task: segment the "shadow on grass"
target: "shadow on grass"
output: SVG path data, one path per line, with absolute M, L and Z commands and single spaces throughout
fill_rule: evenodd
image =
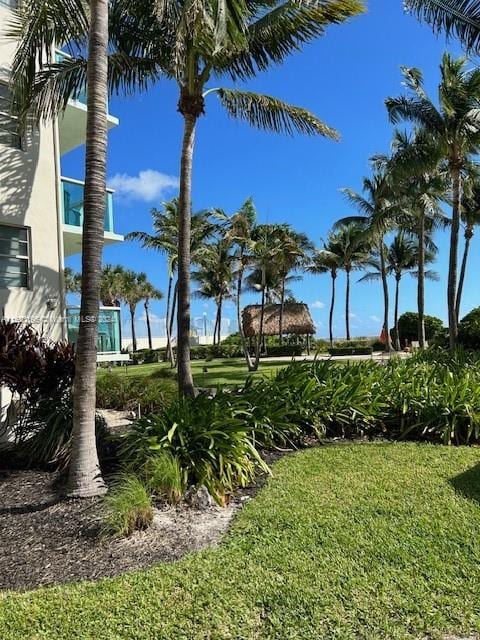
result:
M 464 472 L 450 479 L 449 482 L 454 489 L 456 493 L 466 498 L 475 502 L 480 505 L 480 462 L 478 464 Z

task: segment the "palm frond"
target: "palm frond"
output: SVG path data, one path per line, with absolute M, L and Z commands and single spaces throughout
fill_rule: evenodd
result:
M 405 0 L 406 10 L 431 25 L 436 32 L 444 32 L 448 36 L 458 37 L 466 49 L 476 53 L 480 52 L 480 0 Z
M 329 25 L 339 24 L 363 12 L 364 8 L 362 0 L 307 0 L 301 2 L 297 0 L 288 0 L 279 4 L 273 3 L 270 10 L 265 11 L 266 3 L 262 4 L 251 23 L 246 30 L 247 46 L 229 53 L 224 60 L 220 59 L 217 65 L 221 68 L 223 62 L 233 79 L 243 79 L 254 76 L 257 72 L 281 63 L 291 54 L 300 50 L 303 45 L 323 35 Z
M 322 122 L 308 110 L 288 104 L 273 97 L 246 91 L 226 89 L 217 89 L 216 92 L 230 116 L 247 122 L 254 127 L 279 133 L 283 132 L 291 135 L 296 132 L 311 135 L 319 135 L 338 140 L 340 134 Z

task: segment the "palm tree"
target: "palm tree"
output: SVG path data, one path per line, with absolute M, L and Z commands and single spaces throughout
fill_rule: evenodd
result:
M 463 179 L 473 156 L 480 148 L 480 122 L 478 115 L 480 104 L 480 69 L 466 70 L 466 60 L 462 58 L 455 60 L 448 54 L 444 54 L 440 68 L 442 81 L 439 86 L 439 104 L 438 108 L 424 90 L 422 72 L 417 68 L 403 68 L 403 74 L 411 95 L 387 99 L 386 104 L 392 122 L 396 123 L 402 120 L 410 121 L 419 127 L 430 137 L 435 158 L 439 161 L 443 159 L 447 164 L 451 183 L 452 199 L 452 210 L 447 299 L 449 322 L 450 348 L 454 349 L 457 343 L 458 325 L 456 313 L 457 288 L 458 251 Z
M 453 36 L 458 37 L 467 50 L 477 54 L 480 52 L 480 0 L 467 0 L 460 2 L 453 0 L 404 0 L 404 4 L 407 11 L 412 13 L 432 26 L 436 32 L 444 31 L 448 37 Z
M 256 221 L 256 210 L 252 199 L 248 198 L 242 205 L 239 210 L 230 217 L 223 212 L 217 210 L 217 217 L 221 220 L 225 221 L 227 226 L 226 238 L 233 244 L 236 264 L 236 305 L 238 329 L 240 336 L 248 370 L 253 370 L 253 364 L 244 333 L 241 312 L 241 300 L 245 270 L 249 263 L 250 257 L 250 253 L 254 243 L 252 237 Z
M 151 300 L 161 300 L 163 297 L 163 293 L 158 289 L 145 277 L 138 277 L 138 283 L 144 306 L 146 323 L 149 349 L 152 350 L 153 348 L 152 336 L 149 309 Z M 145 276 L 145 274 L 141 275 Z
M 370 246 L 365 234 L 365 224 L 361 221 L 352 221 L 344 223 L 337 223 L 335 226 L 335 234 L 329 237 L 329 251 L 339 258 L 339 266 L 346 274 L 345 311 L 346 333 L 346 339 L 350 341 L 350 306 L 351 272 L 362 268 L 369 256 L 370 250 Z
M 105 265 L 102 270 L 101 274 L 100 297 L 102 304 L 106 306 L 119 306 L 122 295 L 123 280 L 125 271 L 121 265 L 111 266 L 113 265 Z
M 79 294 L 81 290 L 81 277 L 79 273 L 75 272 L 69 267 L 64 267 L 64 287 L 66 293 Z
M 223 238 L 205 246 L 198 256 L 197 260 L 200 268 L 192 273 L 192 278 L 201 285 L 195 293 L 200 297 L 208 299 L 214 298 L 217 306 L 217 311 L 213 339 L 213 344 L 220 344 L 221 340 L 222 310 L 224 301 L 231 296 L 231 288 L 233 280 L 233 267 L 234 257 L 231 251 L 231 242 L 227 239 Z
M 278 6 L 266 1 L 256 4 L 222 3 L 221 8 L 214 4 L 204 2 L 180 4 L 175 11 L 158 11 L 158 3 L 141 3 L 143 30 L 138 28 L 134 45 L 128 40 L 128 54 L 143 47 L 142 54 L 168 77 L 176 80 L 179 87 L 178 109 L 184 120 L 180 170 L 178 266 L 178 305 L 177 324 L 179 388 L 182 394 L 191 396 L 195 393 L 190 364 L 190 263 L 192 165 L 197 121 L 205 112 L 207 96 L 216 95 L 230 116 L 241 119 L 256 127 L 277 132 L 316 134 L 336 138 L 338 134 L 306 110 L 286 104 L 275 98 L 246 91 L 207 86 L 211 78 L 226 76 L 234 80 L 253 77 L 273 64 L 277 65 L 303 44 L 323 34 L 329 24 L 340 23 L 361 12 L 363 8 L 360 0 L 338 0 L 324 4 L 312 3 Z M 125 2 L 121 19 L 124 23 L 129 13 L 137 11 L 137 4 Z
M 221 4 L 202 2 L 181 4 L 173 10 L 157 3 L 114 0 L 111 4 L 111 28 L 112 42 L 110 86 L 115 90 L 125 85 L 131 90 L 137 86 L 142 88 L 162 75 L 175 80 L 179 87 L 178 109 L 184 119 L 180 174 L 178 266 L 178 306 L 177 323 L 179 388 L 182 394 L 192 396 L 194 392 L 189 353 L 190 311 L 190 238 L 192 162 L 197 121 L 205 113 L 205 97 L 215 94 L 230 115 L 244 120 L 256 127 L 277 132 L 316 134 L 336 138 L 338 134 L 306 110 L 286 104 L 272 97 L 245 91 L 206 86 L 212 77 L 227 76 L 234 80 L 250 78 L 273 65 L 277 65 L 304 44 L 324 34 L 328 25 L 342 22 L 364 10 L 360 0 L 333 0 L 327 3 L 303 3 L 274 6 L 268 0 L 252 5 L 227 0 Z M 77 47 L 73 61 L 48 66 L 38 86 L 39 100 L 55 95 L 57 104 L 66 104 L 72 86 L 78 90 L 85 81 L 81 47 Z M 56 0 L 60 5 L 64 21 L 63 42 L 66 34 L 78 37 L 85 34 L 85 29 L 71 30 L 65 5 L 75 0 Z
M 339 249 L 340 245 L 334 233 L 330 232 L 323 249 L 315 252 L 313 256 L 312 261 L 308 268 L 308 271 L 315 274 L 329 273 L 331 277 L 331 300 L 329 314 L 329 335 L 330 347 L 333 347 L 333 322 L 336 293 L 336 282 L 338 271 L 341 267 L 342 261 L 342 255 L 334 252 Z
M 349 202 L 358 208 L 364 214 L 360 216 L 352 216 L 339 221 L 339 223 L 352 222 L 362 226 L 364 235 L 363 242 L 367 242 L 367 238 L 377 246 L 381 269 L 381 276 L 384 304 L 384 312 L 383 327 L 386 335 L 387 349 L 391 351 L 391 344 L 389 335 L 389 297 L 384 238 L 387 231 L 391 228 L 393 217 L 398 205 L 392 189 L 390 176 L 387 172 L 377 169 L 372 178 L 364 178 L 363 185 L 364 196 L 350 189 L 343 190 Z
M 132 344 L 133 352 L 137 352 L 137 345 L 135 323 L 135 314 L 137 305 L 145 298 L 145 286 L 148 281 L 145 272 L 136 273 L 134 270 L 124 270 L 122 274 L 121 293 L 122 300 L 129 308 L 131 322 Z
M 76 351 L 76 372 L 74 390 L 72 449 L 68 491 L 71 496 L 86 497 L 104 494 L 105 486 L 101 475 L 96 447 L 95 422 L 96 384 L 96 353 L 105 208 L 107 146 L 107 97 L 109 0 L 92 0 L 88 7 L 80 0 L 26 0 L 15 14 L 11 24 L 9 36 L 19 41 L 12 69 L 12 84 L 14 88 L 14 100 L 21 122 L 26 122 L 28 112 L 35 123 L 55 115 L 66 105 L 69 97 L 80 90 L 80 85 L 64 87 L 63 100 L 42 100 L 37 82 L 37 70 L 41 74 L 44 66 L 51 64 L 54 47 L 81 36 L 78 49 L 87 50 L 87 61 L 83 57 L 84 77 L 83 86 L 87 86 L 87 111 L 85 167 L 84 214 L 82 242 L 82 275 L 80 320 Z
M 177 285 L 174 281 L 178 260 L 178 198 L 162 203 L 162 210 L 152 209 L 151 213 L 153 222 L 153 234 L 142 231 L 134 231 L 127 234 L 126 240 L 139 240 L 143 247 L 156 250 L 164 254 L 167 260 L 168 280 L 166 318 L 165 322 L 167 339 L 166 356 L 174 366 L 174 355 L 172 345 L 172 331 L 176 308 L 177 292 Z M 194 261 L 197 253 L 216 229 L 215 223 L 210 220 L 210 215 L 208 211 L 201 211 L 193 214 L 191 222 L 191 254 Z
M 386 256 L 386 269 L 387 275 L 393 275 L 395 279 L 394 326 L 394 335 L 395 349 L 400 350 L 401 346 L 398 326 L 399 314 L 399 303 L 400 285 L 402 278 L 405 273 L 410 273 L 413 277 L 418 277 L 419 250 L 418 244 L 413 238 L 409 237 L 405 231 L 400 231 L 394 238 L 389 247 L 385 247 L 384 252 Z M 372 269 L 365 274 L 358 282 L 364 282 L 379 281 L 382 277 L 382 269 L 378 254 L 378 252 L 374 252 L 366 264 Z M 436 253 L 431 249 L 425 251 L 425 264 L 433 262 Z M 427 269 L 424 274 L 425 277 L 432 280 L 438 280 L 438 273 Z
M 311 254 L 313 250 L 313 245 L 305 234 L 295 231 L 288 225 L 283 225 L 279 232 L 282 249 L 278 257 L 278 265 L 281 282 L 280 309 L 279 320 L 279 343 L 283 345 L 283 323 L 286 288 L 286 284 L 290 274 L 292 272 L 307 266 Z
M 480 182 L 476 176 L 462 200 L 462 220 L 464 227 L 464 237 L 465 241 L 457 292 L 456 309 L 457 323 L 459 320 L 462 296 L 467 268 L 471 242 L 474 236 L 475 226 L 480 225 Z
M 445 229 L 448 225 L 448 220 L 441 207 L 441 201 L 445 199 L 448 188 L 445 168 L 436 155 L 435 144 L 425 131 L 417 130 L 411 136 L 403 132 L 396 131 L 392 143 L 393 152 L 391 157 L 382 156 L 377 159 L 388 172 L 395 186 L 398 208 L 393 212 L 396 224 L 417 239 L 418 253 L 418 276 L 417 295 L 418 317 L 418 339 L 420 347 L 424 348 L 426 344 L 425 329 L 425 269 L 426 249 L 437 251 L 432 239 L 433 232 L 440 228 Z
M 261 307 L 259 329 L 255 346 L 255 359 L 253 365 L 254 372 L 258 369 L 263 336 L 265 309 L 266 302 L 272 302 L 274 294 L 280 297 L 281 285 L 281 279 L 276 262 L 282 250 L 281 239 L 278 233 L 278 225 L 263 224 L 256 226 L 252 234 L 253 243 L 250 264 L 253 269 L 247 280 L 251 289 L 261 292 Z
M 171 335 L 170 326 L 175 310 L 171 305 L 173 283 L 175 275 L 177 262 L 178 238 L 178 197 L 166 202 L 162 203 L 162 210 L 154 208 L 151 212 L 154 235 L 143 231 L 134 231 L 129 233 L 124 237 L 128 240 L 136 240 L 140 241 L 143 247 L 156 250 L 165 255 L 167 260 L 168 282 L 166 306 L 166 317 L 165 322 L 167 342 L 165 357 L 173 362 L 173 351 L 171 347 Z

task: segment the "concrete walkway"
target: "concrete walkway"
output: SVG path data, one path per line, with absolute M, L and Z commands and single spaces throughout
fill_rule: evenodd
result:
M 312 361 L 316 360 L 321 361 L 363 361 L 372 360 L 378 362 L 386 362 L 392 357 L 404 359 L 410 357 L 411 353 L 399 352 L 393 352 L 390 354 L 382 352 L 375 352 L 371 355 L 360 355 L 338 356 L 331 356 L 327 354 L 316 354 L 297 356 L 263 357 L 261 359 L 261 363 L 272 362 Z

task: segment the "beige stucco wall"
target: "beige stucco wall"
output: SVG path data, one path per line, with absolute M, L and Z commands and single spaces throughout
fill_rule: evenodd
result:
M 13 288 L 0 290 L 0 309 L 7 318 L 28 318 L 51 337 L 57 339 L 63 337 L 63 296 L 61 292 L 63 261 L 59 247 L 59 218 L 57 202 L 57 176 L 54 125 L 48 124 L 30 136 L 23 151 L 0 144 L 0 222 L 29 227 L 31 243 L 31 282 L 30 289 Z M 6 80 L 15 47 L 14 43 L 6 42 L 0 32 L 0 79 Z M 0 31 L 4 30 L 10 11 L 0 5 Z M 56 301 L 56 308 L 52 310 L 47 309 L 47 300 Z

